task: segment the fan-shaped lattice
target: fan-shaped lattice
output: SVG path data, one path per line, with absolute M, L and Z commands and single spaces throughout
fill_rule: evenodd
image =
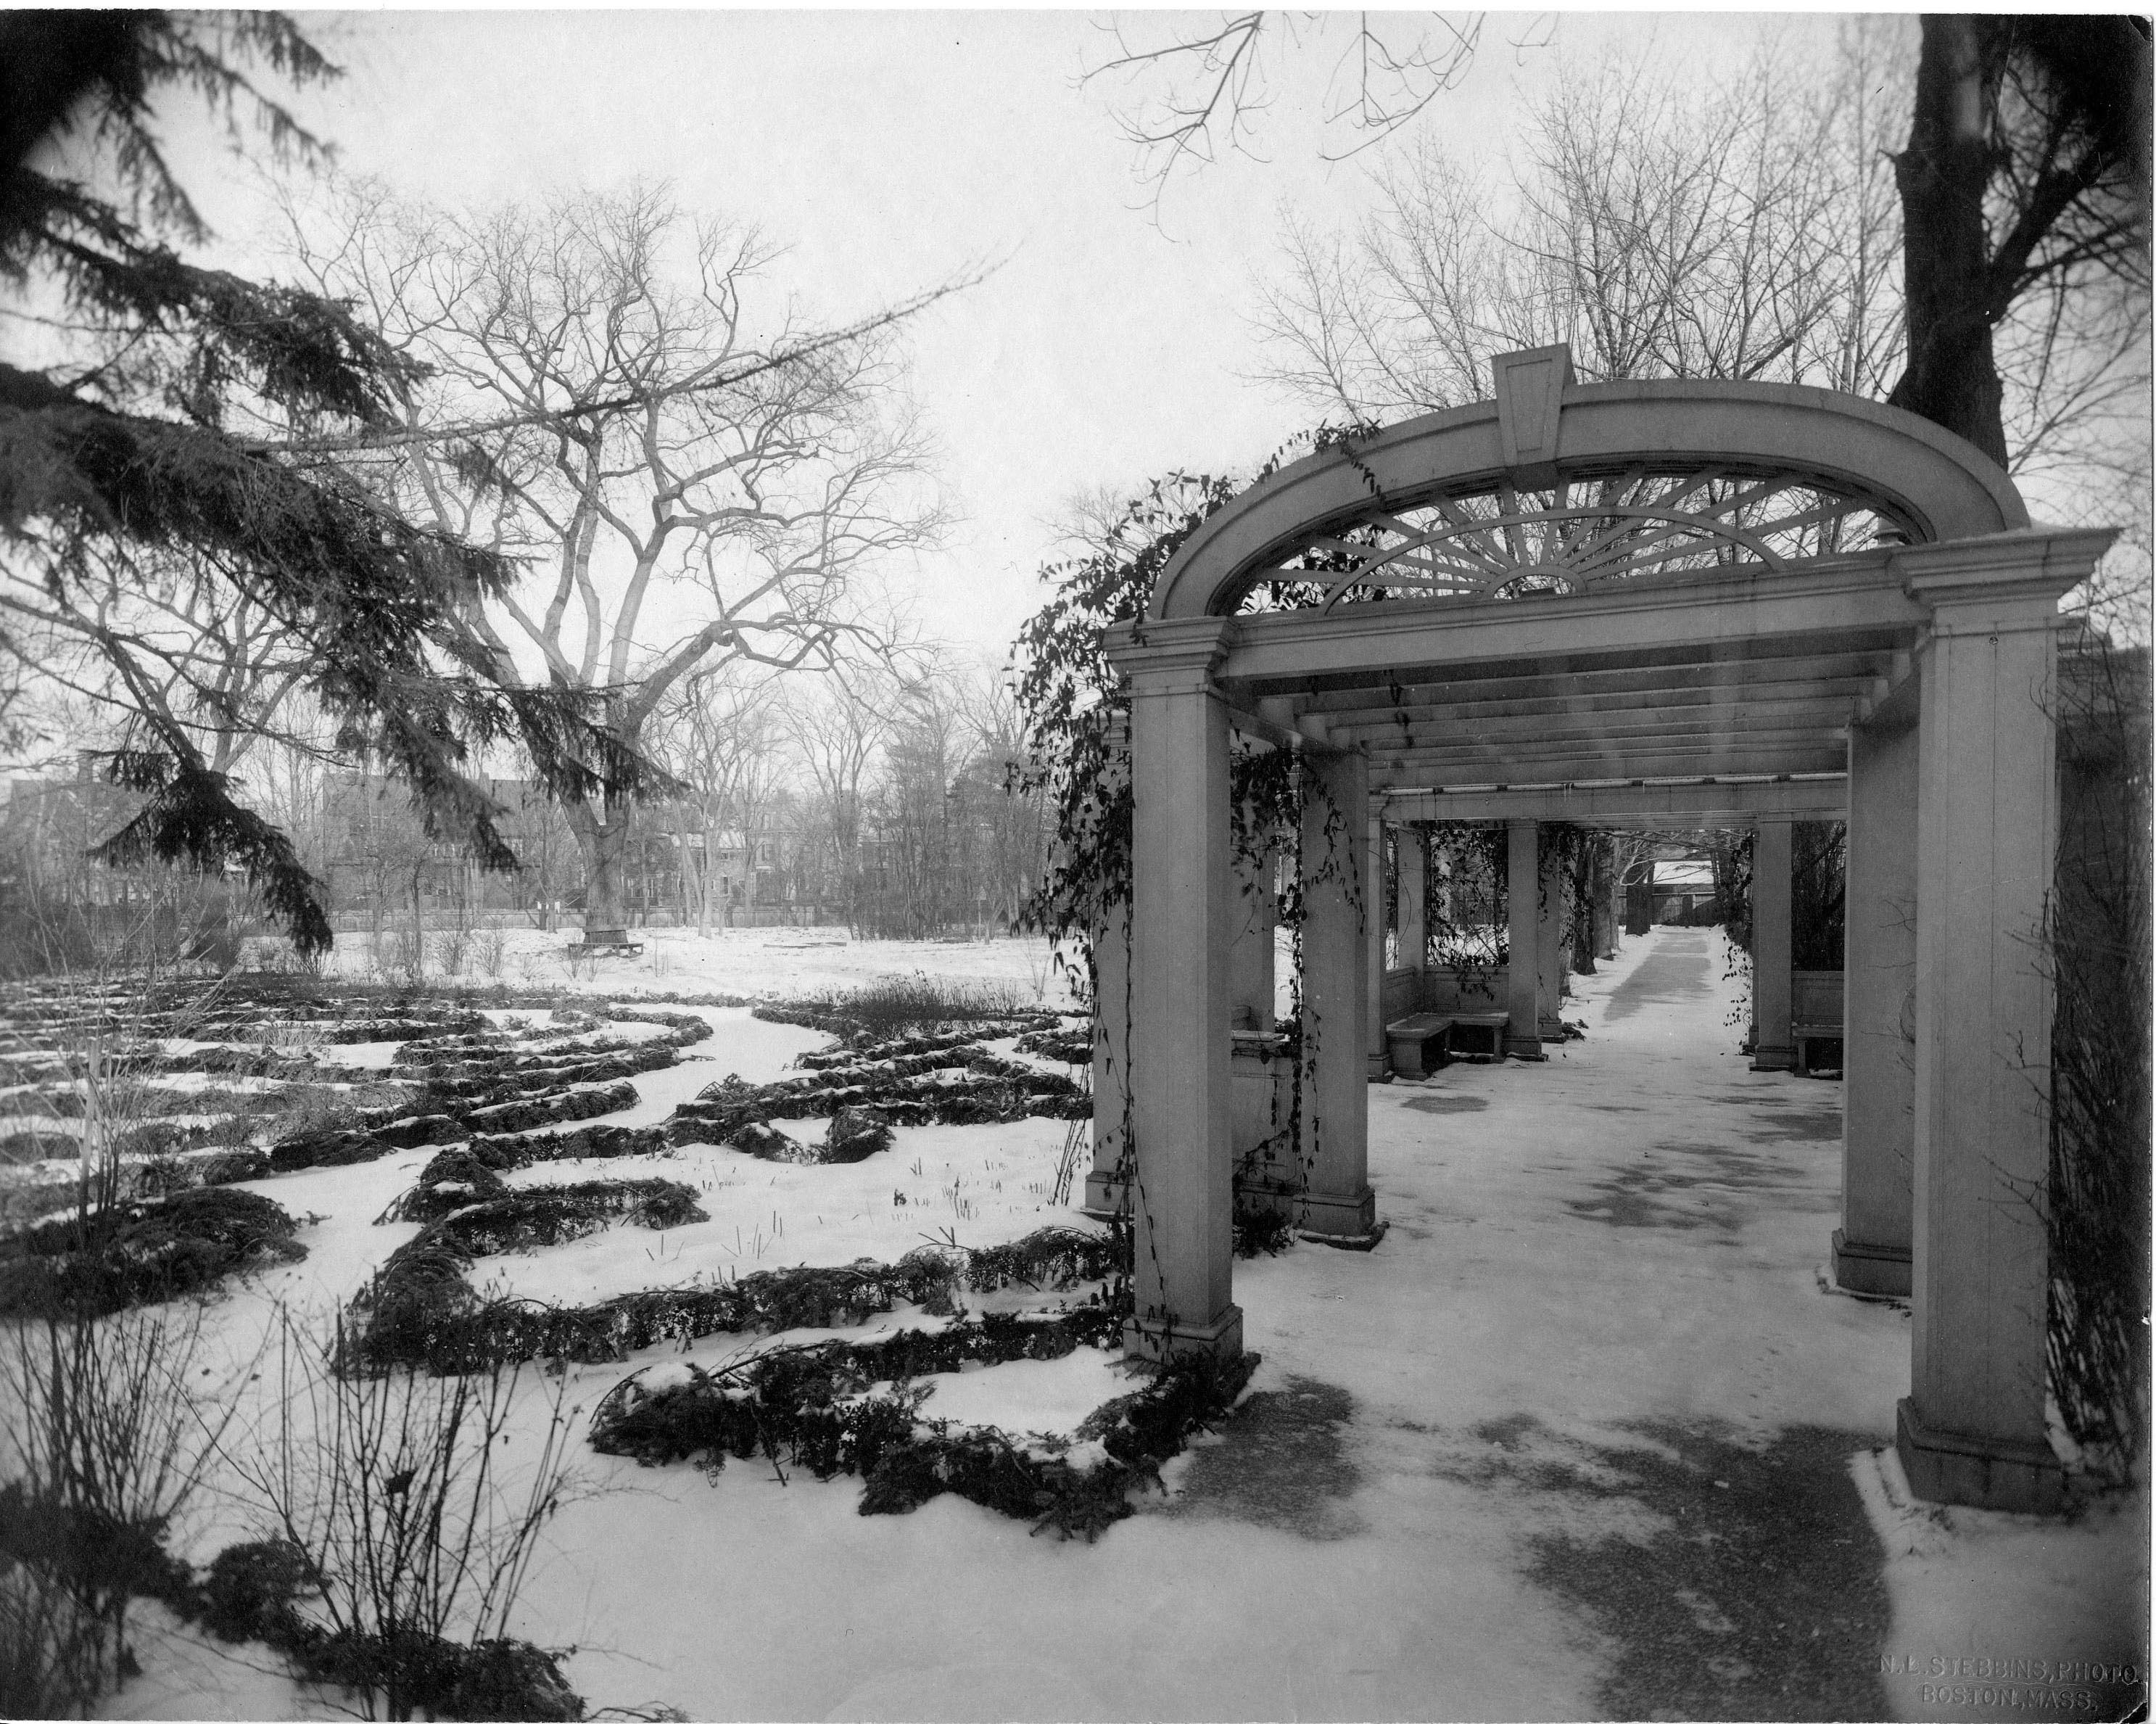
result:
M 1619 473 L 1563 478 L 1548 489 L 1522 489 L 1508 481 L 1442 495 L 1414 506 L 1388 511 L 1380 501 L 1355 523 L 1312 538 L 1296 553 L 1250 575 L 1242 611 L 1317 608 L 1376 599 L 1479 600 L 1593 592 L 1617 582 L 1673 582 L 1735 572 L 1769 572 L 1914 536 L 1888 505 L 1833 487 L 1814 474 L 1737 471 L 1727 466 L 1691 464 L 1681 469 L 1636 466 Z

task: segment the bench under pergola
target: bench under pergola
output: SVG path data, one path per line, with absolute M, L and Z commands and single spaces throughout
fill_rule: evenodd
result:
M 1144 620 L 1112 633 L 1108 653 L 1127 684 L 1135 824 L 1128 916 L 1101 938 L 1094 1205 L 1133 1213 L 1137 1309 L 1127 1343 L 1147 1356 L 1240 1350 L 1244 1328 L 1230 1284 L 1236 1006 L 1271 1013 L 1271 935 L 1250 926 L 1230 845 L 1229 736 L 1297 752 L 1321 834 L 1344 865 L 1305 889 L 1303 1115 L 1295 1219 L 1306 1235 L 1368 1244 L 1378 1224 L 1366 1167 L 1367 1080 L 1385 1054 L 1378 846 L 1386 824 L 1503 822 L 1512 921 L 1504 1051 L 1536 1058 L 1553 999 L 1537 1000 L 1537 825 L 1553 821 L 1637 829 L 1755 827 L 1756 1064 L 1790 1065 L 1789 853 L 1792 821 L 1847 820 L 1845 1192 L 1835 1271 L 1854 1290 L 1908 1293 L 1915 1326 L 1911 1391 L 1898 1408 L 1898 1447 L 1912 1486 L 1929 1498 L 2030 1509 L 2056 1503 L 2063 1480 L 2044 1429 L 2046 1240 L 2034 1203 L 2046 1179 L 2046 1075 L 2051 997 L 2037 938 L 2052 875 L 2055 822 L 2053 684 L 2060 598 L 2089 574 L 2112 533 L 2034 528 L 2009 476 L 1968 444 L 1912 415 L 1845 395 L 1793 386 L 1691 381 L 1578 385 L 1559 346 L 1499 357 L 1494 400 L 1433 414 L 1317 453 L 1255 485 L 1200 526 L 1163 575 Z

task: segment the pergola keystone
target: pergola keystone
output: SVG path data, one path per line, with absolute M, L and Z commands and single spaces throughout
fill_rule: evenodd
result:
M 1134 823 L 1127 991 L 1102 988 L 1101 1044 L 1129 1050 L 1101 1106 L 1128 1094 L 1128 1194 L 1098 1165 L 1088 1192 L 1133 1210 L 1137 1311 L 1127 1342 L 1144 1354 L 1240 1348 L 1242 1319 L 1231 1298 L 1231 1205 L 1240 1046 L 1270 1029 L 1270 922 L 1258 956 L 1234 879 L 1228 789 L 1230 733 L 1296 752 L 1328 809 L 1334 868 L 1305 921 L 1304 1157 L 1295 1219 L 1305 1234 L 1367 1245 L 1380 1225 L 1366 1174 L 1366 1074 L 1385 1053 L 1383 896 L 1376 888 L 1385 825 L 1463 819 L 1507 826 L 1512 922 L 1503 1049 L 1537 1058 L 1557 1006 L 1537 839 L 1542 823 L 1758 828 L 1757 1066 L 1786 1068 L 1794 1057 L 1788 953 L 1790 821 L 1848 820 L 1845 1208 L 1833 1260 L 1845 1286 L 1912 1296 L 1914 1363 L 1898 1439 L 1912 1485 L 1928 1497 L 2032 1510 L 2056 1503 L 2062 1481 L 2043 1427 L 2046 1268 L 2042 1223 L 2050 993 L 2035 942 L 2051 880 L 2056 816 L 2052 690 L 2058 599 L 2089 573 L 2112 533 L 2033 528 L 2010 478 L 1972 447 L 1911 414 L 1837 393 L 1791 386 L 1694 382 L 1578 384 L 1563 346 L 1498 357 L 1495 398 L 1325 449 L 1255 485 L 1199 526 L 1164 572 L 1144 620 L 1113 632 L 1109 656 L 1128 683 Z M 1403 964 L 1420 969 L 1419 890 L 1400 895 Z

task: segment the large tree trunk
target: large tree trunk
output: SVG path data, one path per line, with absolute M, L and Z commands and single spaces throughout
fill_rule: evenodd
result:
M 2007 459 L 2001 413 L 2001 387 L 1994 357 L 1993 325 L 2005 307 L 1997 305 L 1983 203 L 1993 167 L 1989 144 L 1999 90 L 2004 19 L 1936 14 L 1923 16 L 1912 126 L 1907 147 L 1893 161 L 1904 218 L 1908 365 L 1888 400 L 1964 438 L 2003 466 Z
M 584 931 L 587 944 L 621 943 L 628 939 L 624 887 L 631 823 L 631 808 L 626 803 L 606 805 L 601 811 L 572 805 L 572 825 L 577 837 L 586 871 Z
M 702 848 L 698 854 L 697 875 L 697 928 L 700 937 L 708 936 L 711 931 L 715 888 L 722 889 L 722 883 L 716 861 L 715 841 L 716 837 L 712 808 L 707 804 L 701 807 L 699 815 Z

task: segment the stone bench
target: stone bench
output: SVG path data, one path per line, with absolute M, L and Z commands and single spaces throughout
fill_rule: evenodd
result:
M 1440 1055 L 1497 1059 L 1502 1058 L 1502 1037 L 1510 1016 L 1506 1013 L 1424 1012 L 1394 1020 L 1385 1026 L 1389 1063 L 1394 1072 L 1403 1076 L 1424 1076 L 1435 1068 L 1428 1052 L 1435 1043 Z M 1464 1038 L 1471 1038 L 1477 1044 L 1471 1049 L 1460 1044 Z
M 1501 1060 L 1503 1056 L 1503 1039 L 1509 1021 L 1508 1012 L 1495 1012 L 1454 1013 L 1447 1047 L 1455 1056 Z M 1462 1046 L 1463 1034 L 1478 1039 L 1480 1045 L 1471 1049 Z
M 1820 1071 L 1838 1071 L 1843 1067 L 1844 1055 L 1840 1044 L 1844 1038 L 1844 1026 L 1839 1020 L 1829 1023 L 1799 1023 L 1792 1024 L 1792 1039 L 1795 1051 L 1794 1069 L 1799 1074 L 1811 1075 Z M 1830 1056 L 1822 1060 L 1815 1059 L 1815 1049 L 1827 1049 L 1831 1044 Z
M 572 964 L 583 958 L 596 959 L 600 957 L 637 957 L 644 950 L 644 945 L 624 937 L 588 939 L 568 946 L 564 949 Z
M 1843 1010 L 1843 973 L 1840 971 L 1797 971 L 1792 972 L 1792 1013 L 1791 1038 L 1795 1054 L 1794 1070 L 1805 1075 L 1818 1070 L 1840 1070 L 1843 1062 L 1840 1048 L 1829 1049 L 1826 1044 L 1842 1041 L 1844 1034 Z M 1828 1057 L 1815 1060 L 1815 1051 Z
M 1385 1032 L 1391 1068 L 1396 1075 L 1414 1077 L 1424 1076 L 1432 1068 L 1425 1054 L 1430 1043 L 1436 1042 L 1440 1054 L 1449 1051 L 1449 1035 L 1455 1019 L 1451 1013 L 1420 1013 L 1388 1023 Z

